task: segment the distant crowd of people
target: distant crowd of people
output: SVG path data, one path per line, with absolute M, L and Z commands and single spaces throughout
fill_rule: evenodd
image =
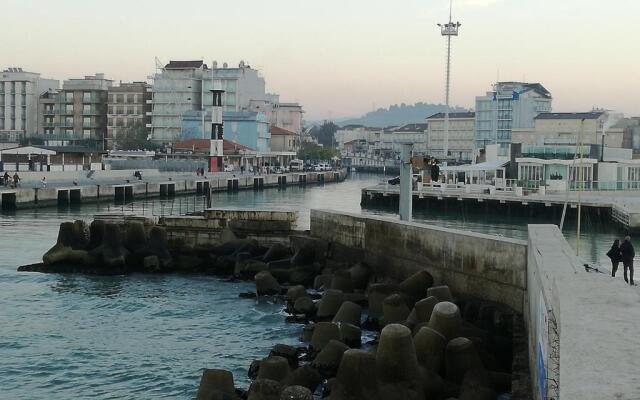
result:
M 623 264 L 624 280 L 631 285 L 634 285 L 634 268 L 633 263 L 635 255 L 634 245 L 632 245 L 630 236 L 626 236 L 621 245 L 618 239 L 615 240 L 611 248 L 607 253 L 607 256 L 611 259 L 612 265 L 612 277 L 615 277 L 620 261 Z

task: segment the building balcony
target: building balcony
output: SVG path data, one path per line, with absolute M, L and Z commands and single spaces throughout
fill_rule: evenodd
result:
M 51 110 L 46 109 L 44 110 L 43 111 L 43 115 L 55 115 L 57 111 L 56 109 L 49 109 Z
M 83 109 L 82 111 L 82 115 L 100 115 L 104 114 L 103 110 L 97 109 L 99 108 L 92 108 L 88 110 Z

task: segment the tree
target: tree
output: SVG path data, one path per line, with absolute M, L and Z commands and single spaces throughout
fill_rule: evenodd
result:
M 325 121 L 321 126 L 317 126 L 312 129 L 310 133 L 316 140 L 326 148 L 332 148 L 336 146 L 335 139 L 335 134 L 339 127 L 332 122 Z
M 124 130 L 124 132 L 116 137 L 115 140 L 116 147 L 121 150 L 158 150 L 161 146 L 158 144 L 147 139 L 149 134 L 147 129 L 143 123 L 138 122 Z
M 298 152 L 298 158 L 300 159 L 309 161 L 314 160 L 329 160 L 336 156 L 336 152 L 335 149 L 323 147 L 314 143 L 304 142 L 301 146 Z

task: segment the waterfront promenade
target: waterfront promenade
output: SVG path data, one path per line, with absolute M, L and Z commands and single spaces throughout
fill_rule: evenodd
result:
M 161 172 L 157 170 L 141 170 L 141 179 L 136 178 L 133 170 L 112 170 L 108 171 L 80 171 L 56 173 L 22 173 L 21 184 L 16 188 L 0 186 L 0 206 L 4 209 L 34 208 L 94 201 L 130 201 L 140 198 L 193 194 L 204 195 L 213 191 L 234 191 L 246 189 L 259 189 L 292 185 L 302 185 L 343 181 L 346 176 L 346 170 L 261 175 L 228 173 L 206 174 L 200 177 L 194 173 Z M 46 176 L 47 184 L 45 188 L 39 180 Z

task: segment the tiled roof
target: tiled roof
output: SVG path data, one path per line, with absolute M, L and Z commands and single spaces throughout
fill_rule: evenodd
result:
M 475 112 L 452 112 L 454 113 L 449 113 L 449 118 L 452 119 L 473 118 L 475 117 Z M 445 114 L 442 112 L 431 115 L 426 119 L 441 119 L 445 117 Z
M 535 119 L 542 119 L 546 120 L 555 119 L 598 119 L 605 113 L 601 112 L 586 112 L 574 113 L 568 112 L 570 113 L 541 113 L 536 116 Z
M 206 139 L 190 139 L 182 141 L 173 143 L 173 148 L 177 150 L 183 150 L 204 151 L 208 152 L 210 148 L 210 140 Z M 248 147 L 241 144 L 224 139 L 223 142 L 223 150 L 227 151 L 236 150 L 247 150 L 251 151 L 252 149 Z
M 296 133 L 279 127 L 274 125 L 271 125 L 270 127 L 270 131 L 271 135 L 290 135 L 288 136 L 295 135 L 293 136 L 297 135 Z

